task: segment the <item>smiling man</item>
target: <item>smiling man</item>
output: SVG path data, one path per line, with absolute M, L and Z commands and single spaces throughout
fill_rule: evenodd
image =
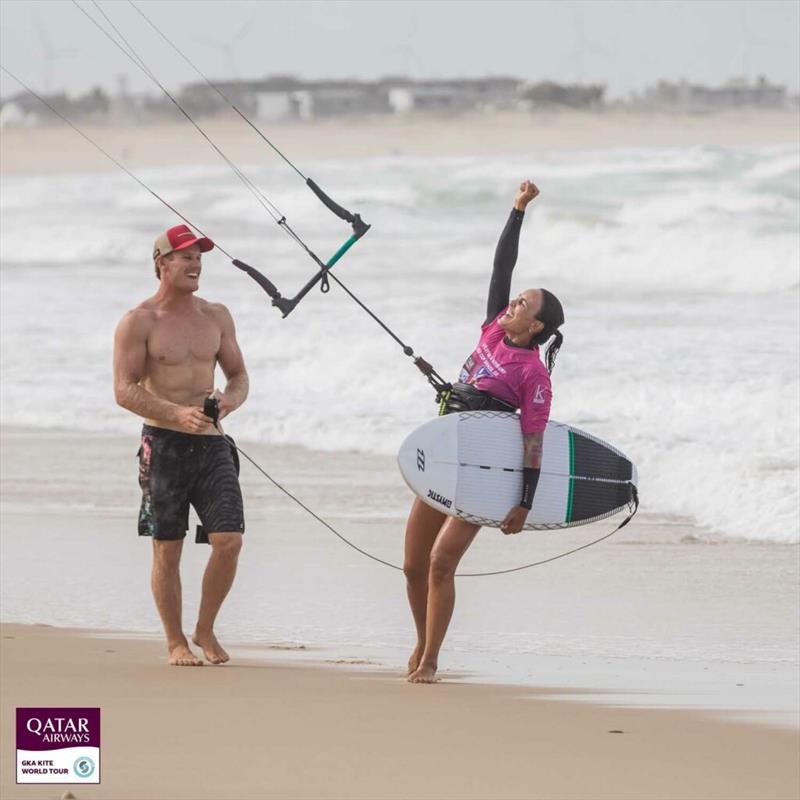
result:
M 244 529 L 244 516 L 235 451 L 226 437 L 203 411 L 205 399 L 213 395 L 217 400 L 220 420 L 241 405 L 248 395 L 248 377 L 230 313 L 225 306 L 196 297 L 202 268 L 201 255 L 215 247 L 210 239 L 196 236 L 186 224 L 171 228 L 156 239 L 153 256 L 159 287 L 155 294 L 128 312 L 116 328 L 114 351 L 114 383 L 116 403 L 144 419 L 139 457 L 139 481 L 143 495 L 139 518 L 139 535 L 153 537 L 152 591 L 165 630 L 170 665 L 199 666 L 203 663 L 192 651 L 183 630 L 179 565 L 190 505 L 196 509 L 212 551 L 204 574 L 200 607 L 192 639 L 209 663 L 220 664 L 230 660 L 214 634 L 214 620 L 234 580 Z M 214 373 L 218 363 L 228 380 L 223 393 L 214 390 Z

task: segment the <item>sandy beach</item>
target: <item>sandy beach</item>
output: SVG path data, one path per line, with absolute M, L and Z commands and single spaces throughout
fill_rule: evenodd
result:
M 683 711 L 626 709 L 552 701 L 547 693 L 508 687 L 467 685 L 411 686 L 397 677 L 241 659 L 227 667 L 186 670 L 166 667 L 159 644 L 39 626 L 2 626 L 3 720 L 3 798 L 58 798 L 62 790 L 56 786 L 13 786 L 13 707 L 18 706 L 100 706 L 103 714 L 102 785 L 72 788 L 77 798 L 149 799 L 250 798 L 585 798 L 614 800 L 656 798 L 775 799 L 796 797 L 799 789 L 797 732 L 766 728 Z
M 492 155 L 557 148 L 656 147 L 697 145 L 726 146 L 796 142 L 800 136 L 800 117 L 797 111 L 746 110 L 705 114 L 687 114 L 617 110 L 594 113 L 572 111 L 531 113 L 511 112 L 449 116 L 414 115 L 332 119 L 308 123 L 263 124 L 270 137 L 296 159 L 353 159 L 386 156 L 421 155 Z M 45 127 L 4 129 L 0 138 L 0 173 L 5 175 L 116 170 L 106 158 L 62 122 Z M 113 126 L 79 125 L 89 135 L 128 167 L 221 163 L 219 157 L 187 122 L 136 126 Z M 237 118 L 220 117 L 199 122 L 232 159 L 244 163 L 265 163 L 274 156 L 256 134 Z
M 59 786 L 13 786 L 12 726 L 15 706 L 101 706 L 103 717 L 102 785 L 72 787 L 78 798 L 404 798 L 714 798 L 794 798 L 799 788 L 798 727 L 787 690 L 793 668 L 688 662 L 628 659 L 552 658 L 535 653 L 484 655 L 471 672 L 458 647 L 445 646 L 441 684 L 429 688 L 406 684 L 401 675 L 405 652 L 379 642 L 410 641 L 401 579 L 346 548 L 284 500 L 247 466 L 243 475 L 250 525 L 237 586 L 221 616 L 219 633 L 234 655 L 230 666 L 185 671 L 167 666 L 147 583 L 149 546 L 135 535 L 134 438 L 5 429 L 2 440 L 2 549 L 5 620 L 2 631 L 3 798 L 58 798 Z M 715 595 L 727 607 L 742 575 L 718 573 L 713 593 L 685 594 L 690 572 L 702 573 L 720 545 L 689 545 L 677 583 L 655 576 L 645 565 L 674 553 L 688 527 L 643 518 L 579 562 L 506 583 L 462 583 L 451 643 L 486 625 L 503 630 L 498 610 L 558 603 L 558 627 L 580 629 L 584 618 L 596 637 L 606 628 L 613 640 L 625 632 L 621 619 L 640 627 L 628 608 L 635 596 L 654 633 L 679 614 L 684 637 L 695 618 L 699 638 L 726 626 L 729 611 L 743 635 L 755 635 L 767 615 L 778 617 L 776 635 L 786 640 L 793 581 L 787 573 L 785 595 L 749 590 L 740 610 L 716 608 Z M 388 458 L 247 444 L 254 454 L 345 531 L 384 557 L 397 557 L 406 493 Z M 205 549 L 188 542 L 183 569 L 187 626 L 194 610 Z M 795 548 L 751 549 L 747 568 L 777 573 Z M 529 677 L 491 671 L 493 662 L 528 665 Z M 474 555 L 484 566 L 499 555 L 489 540 Z M 661 558 L 650 548 L 635 546 L 643 535 L 663 541 Z M 784 711 L 765 716 L 772 694 L 781 695 Z M 631 578 L 637 573 L 660 586 L 649 594 Z M 398 517 L 374 517 L 377 498 Z M 573 606 L 563 585 L 583 583 Z M 543 616 L 526 624 L 549 639 Z M 679 606 L 668 609 L 679 584 L 685 596 Z M 92 620 L 91 627 L 60 627 L 80 618 Z M 581 606 L 580 596 L 593 596 L 594 613 Z M 606 601 L 601 596 L 610 585 L 618 588 Z M 727 558 L 739 561 L 734 545 Z

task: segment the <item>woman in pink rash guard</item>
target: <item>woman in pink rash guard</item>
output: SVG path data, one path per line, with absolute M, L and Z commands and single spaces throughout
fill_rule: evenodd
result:
M 524 442 L 524 479 L 522 496 L 518 505 L 510 509 L 501 525 L 504 534 L 517 533 L 522 529 L 531 506 L 540 470 L 543 434 L 549 415 L 551 399 L 550 374 L 563 338 L 558 328 L 564 323 L 563 309 L 558 299 L 545 289 L 527 289 L 509 302 L 511 277 L 517 258 L 519 236 L 526 207 L 540 192 L 533 182 L 524 181 L 520 186 L 508 221 L 497 245 L 487 304 L 487 314 L 477 346 L 463 366 L 449 411 L 471 408 L 519 409 Z M 453 612 L 455 597 L 455 573 L 460 560 L 479 531 L 480 526 L 459 518 L 449 517 L 416 498 L 409 516 L 406 531 L 404 570 L 407 581 L 407 593 L 417 632 L 417 643 L 408 664 L 408 681 L 416 683 L 435 683 L 439 652 Z M 540 359 L 539 346 L 549 342 L 544 365 Z

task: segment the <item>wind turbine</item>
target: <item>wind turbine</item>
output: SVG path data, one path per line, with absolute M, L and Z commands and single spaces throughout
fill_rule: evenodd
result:
M 580 84 L 584 82 L 585 76 L 585 56 L 587 52 L 598 54 L 607 60 L 611 58 L 611 53 L 599 44 L 586 37 L 585 28 L 585 12 L 583 3 L 579 2 L 573 6 L 573 25 L 575 36 L 575 46 L 568 56 L 575 64 L 576 81 Z
M 413 5 L 408 5 L 408 25 L 407 32 L 401 41 L 389 50 L 397 54 L 399 62 L 402 64 L 401 73 L 410 78 L 419 77 L 421 73 L 419 67 L 419 62 L 416 39 L 418 27 L 416 10 Z
M 54 48 L 46 28 L 40 17 L 35 11 L 31 11 L 31 16 L 33 24 L 37 31 L 42 50 L 43 58 L 43 91 L 45 95 L 49 94 L 52 88 L 54 65 L 59 59 L 73 57 L 78 52 L 74 49 Z
M 236 64 L 235 54 L 240 42 L 252 31 L 254 22 L 257 14 L 253 13 L 244 24 L 241 25 L 233 36 L 226 41 L 214 40 L 203 38 L 197 38 L 200 42 L 219 51 L 222 55 L 223 69 L 227 68 L 228 75 L 229 79 L 238 80 L 239 76 Z

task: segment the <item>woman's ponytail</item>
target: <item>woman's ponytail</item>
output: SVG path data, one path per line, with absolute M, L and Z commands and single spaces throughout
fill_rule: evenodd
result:
M 556 358 L 563 342 L 563 335 L 558 329 L 564 322 L 563 308 L 558 298 L 546 289 L 541 289 L 542 295 L 542 306 L 537 317 L 545 326 L 531 341 L 531 347 L 542 345 L 552 338 L 545 354 L 545 363 L 549 373 L 553 370 Z
M 563 334 L 558 330 L 556 330 L 553 335 L 553 339 L 548 346 L 545 355 L 545 362 L 549 373 L 552 373 L 555 364 L 556 358 L 563 342 Z

